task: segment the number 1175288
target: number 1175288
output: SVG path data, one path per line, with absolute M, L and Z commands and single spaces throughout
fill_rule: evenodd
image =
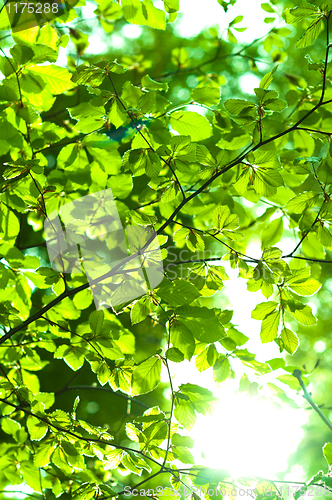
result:
M 58 2 L 50 3 L 38 3 L 16 2 L 7 2 L 6 7 L 8 14 L 21 13 L 27 12 L 31 14 L 46 14 L 50 13 L 55 14 L 60 13 L 61 9 L 61 4 L 59 8 Z

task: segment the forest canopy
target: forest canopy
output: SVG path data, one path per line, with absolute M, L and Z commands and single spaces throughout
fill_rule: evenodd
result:
M 2 4 L 0 15 L 0 433 L 0 499 L 24 498 L 78 500 L 142 497 L 206 498 L 250 496 L 259 500 L 331 495 L 332 491 L 331 347 L 332 253 L 332 76 L 330 36 L 332 1 L 293 1 L 191 0 L 63 0 L 24 3 L 10 0 Z M 297 436 L 280 458 L 280 445 Z M 214 447 L 212 462 L 204 459 Z M 197 449 L 196 437 L 204 449 Z M 284 466 L 275 465 L 278 456 Z

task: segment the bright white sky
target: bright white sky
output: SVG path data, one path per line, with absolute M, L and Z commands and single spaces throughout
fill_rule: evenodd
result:
M 180 12 L 182 15 L 179 20 L 175 21 L 176 29 L 180 36 L 185 37 L 191 37 L 197 35 L 204 27 L 218 24 L 223 31 L 228 25 L 237 15 L 244 15 L 243 21 L 235 26 L 240 27 L 247 27 L 247 31 L 240 33 L 239 31 L 236 35 L 239 42 L 249 43 L 253 40 L 263 35 L 273 27 L 273 24 L 266 24 L 263 22 L 264 18 L 270 15 L 263 11 L 260 6 L 262 0 L 238 0 L 236 4 L 228 9 L 226 14 L 222 7 L 218 4 L 217 0 L 204 0 L 204 3 L 200 0 L 180 0 Z M 158 7 L 158 2 L 153 3 Z

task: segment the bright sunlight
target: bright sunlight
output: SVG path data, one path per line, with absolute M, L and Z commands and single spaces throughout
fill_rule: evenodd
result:
M 173 380 L 173 384 L 189 383 L 201 385 L 211 390 L 218 399 L 213 415 L 209 416 L 198 415 L 197 421 L 190 434 L 195 442 L 192 452 L 196 463 L 213 468 L 227 469 L 232 475 L 258 475 L 267 479 L 277 479 L 277 474 L 288 470 L 287 460 L 295 451 L 303 436 L 302 426 L 307 422 L 308 414 L 302 407 L 293 408 L 287 403 L 279 404 L 271 399 L 271 394 L 264 384 L 272 379 L 269 374 L 257 378 L 257 382 L 265 387 L 258 390 L 258 394 L 250 396 L 247 392 L 239 392 L 239 374 L 243 368 L 238 360 L 230 360 L 236 364 L 237 379 L 225 381 L 219 386 L 213 380 L 212 368 L 202 372 L 197 371 L 194 361 L 184 363 L 179 372 L 179 364 L 173 362 L 171 372 L 176 374 Z M 263 298 L 261 292 L 251 293 L 247 291 L 244 281 L 237 277 L 238 271 L 231 269 L 227 262 L 222 261 L 230 280 L 224 282 L 225 288 L 214 296 L 214 301 L 226 309 L 233 309 L 237 300 L 242 304 L 240 310 L 235 308 L 232 320 L 239 330 L 250 338 L 243 347 L 258 353 L 257 359 L 262 362 L 269 359 L 280 357 L 278 346 L 274 343 L 261 344 L 259 334 L 260 326 L 256 320 L 251 319 L 250 312 Z M 294 399 L 301 407 L 302 397 L 285 385 L 281 384 L 290 399 Z M 254 243 L 250 249 L 252 255 L 259 256 L 260 249 Z M 163 379 L 167 380 L 166 370 Z M 270 374 L 275 377 L 276 372 Z
M 287 458 L 295 451 L 302 437 L 301 426 L 307 421 L 303 410 L 287 407 L 286 405 L 280 406 L 269 399 L 262 398 L 256 399 L 244 393 L 234 393 L 233 384 L 219 394 L 213 393 L 221 398 L 213 416 L 199 418 L 191 434 L 195 441 L 194 456 L 196 461 L 210 467 L 228 470 L 231 474 L 242 475 L 259 475 L 264 478 L 275 479 L 277 473 L 287 471 Z

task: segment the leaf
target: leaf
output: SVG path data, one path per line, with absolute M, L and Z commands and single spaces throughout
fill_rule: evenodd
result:
M 165 13 L 153 6 L 152 0 L 143 0 L 143 3 L 139 0 L 122 0 L 122 4 L 123 14 L 126 20 L 130 23 L 140 25 L 146 25 L 152 28 L 165 30 L 166 26 L 165 17 Z
M 313 21 L 302 36 L 301 37 L 296 44 L 296 48 L 304 48 L 310 46 L 316 39 L 324 28 L 323 16 L 322 16 Z
M 215 346 L 212 344 L 205 349 L 200 353 L 197 356 L 195 362 L 197 369 L 201 372 L 209 368 L 214 365 L 218 357 L 218 355 Z
M 207 105 L 208 106 L 218 105 L 218 104 L 220 100 L 220 89 L 215 87 L 211 87 L 205 86 L 207 87 L 198 87 L 192 90 L 191 95 L 192 99 L 196 102 Z
M 98 335 L 102 330 L 102 328 L 104 320 L 104 312 L 102 311 L 94 311 L 94 312 L 90 314 L 89 319 L 90 326 L 92 331 L 95 335 Z
M 286 308 L 298 322 L 302 324 L 307 326 L 314 325 L 316 322 L 316 318 L 313 316 L 311 308 L 307 305 L 304 305 L 298 302 L 292 301 L 286 301 L 285 304 Z
M 79 292 L 74 296 L 73 300 L 74 304 L 77 309 L 82 310 L 87 309 L 91 304 L 93 300 L 93 296 L 90 290 L 88 288 L 87 290 L 83 290 Z
M 107 73 L 102 69 L 97 67 L 91 66 L 87 66 L 83 64 L 78 66 L 77 66 L 71 78 L 73 82 L 79 85 L 84 85 L 99 86 L 103 81 Z
M 277 70 L 277 66 L 276 66 L 260 80 L 259 88 L 268 89 L 273 80 L 273 73 Z
M 213 216 L 213 222 L 215 226 L 219 229 L 222 229 L 226 220 L 230 214 L 230 209 L 226 206 L 219 206 L 219 205 L 214 209 Z
M 133 372 L 132 383 L 132 391 L 133 395 L 144 394 L 150 392 L 156 388 L 159 383 L 160 379 L 161 365 L 161 360 L 156 357 L 151 357 L 136 367 Z
M 176 310 L 178 317 L 177 322 L 185 327 L 193 334 L 195 338 L 201 342 L 211 343 L 219 340 L 225 336 L 224 329 L 214 311 L 205 307 L 182 306 Z
M 229 359 L 225 356 L 220 356 L 216 362 L 213 367 L 213 377 L 216 383 L 220 383 L 224 381 L 229 377 L 231 373 Z
M 41 443 L 39 443 L 33 458 L 34 465 L 36 468 L 45 466 L 49 464 L 51 460 L 51 456 L 56 445 L 56 441 L 54 440 L 48 440 Z
M 195 340 L 192 333 L 186 325 L 181 322 L 177 322 L 171 325 L 171 341 L 174 347 L 178 349 L 183 355 L 185 359 L 190 360 L 194 354 L 195 346 Z
M 329 466 L 331 466 L 332 462 L 332 443 L 326 443 L 323 448 L 323 453 L 326 459 Z
M 183 425 L 189 432 L 194 425 L 196 421 L 196 415 L 194 407 L 190 401 L 186 401 L 179 399 L 175 407 L 174 414 L 175 417 L 181 425 Z
M 117 128 L 118 128 L 122 125 L 128 120 L 128 116 L 125 112 L 124 109 L 117 99 L 114 99 L 111 106 L 108 116 L 109 119 L 111 124 L 112 124 Z
M 281 218 L 273 220 L 262 232 L 261 239 L 261 248 L 263 249 L 269 246 L 272 246 L 278 242 L 279 242 L 282 236 L 283 232 L 283 221 L 282 216 Z
M 172 128 L 180 134 L 187 135 L 191 137 L 192 141 L 200 141 L 209 138 L 212 134 L 212 129 L 211 125 L 207 119 L 203 116 L 195 112 L 183 111 L 176 111 L 170 115 L 170 124 Z
M 271 301 L 269 302 L 265 302 L 258 304 L 252 312 L 251 315 L 252 318 L 258 320 L 262 320 L 268 315 L 275 310 L 278 305 L 278 302 Z
M 170 347 L 172 348 L 167 349 L 166 354 L 166 358 L 170 360 L 171 361 L 176 362 L 178 363 L 183 361 L 184 359 L 184 354 L 178 349 L 174 347 Z
M 290 280 L 288 282 L 289 288 L 290 288 L 296 293 L 299 295 L 305 296 L 309 296 L 314 294 L 315 293 L 321 288 L 321 284 L 313 278 L 310 278 L 306 280 L 297 280 L 299 281 L 293 280 L 294 281 Z
M 119 449 L 113 449 L 115 450 L 108 451 L 105 457 L 106 460 L 104 461 L 103 466 L 105 470 L 115 469 L 118 466 L 122 459 L 123 454 L 123 450 Z
M 141 298 L 141 299 L 135 302 L 131 310 L 131 315 L 130 313 L 131 321 L 133 325 L 142 321 L 149 315 L 150 311 L 150 304 L 148 298 L 144 297 Z
M 60 94 L 74 87 L 74 85 L 71 79 L 71 75 L 67 69 L 52 64 L 45 66 L 40 66 L 34 65 L 30 66 L 26 73 L 31 76 L 39 78 L 47 87 L 50 92 L 54 94 Z
M 149 75 L 145 75 L 142 79 L 141 81 L 142 87 L 147 89 L 150 90 L 167 91 L 168 89 L 168 85 L 165 81 L 164 83 L 158 82 L 152 79 Z
M 294 333 L 290 330 L 286 328 L 285 327 L 282 331 L 281 336 L 281 340 L 283 341 L 283 345 L 285 349 L 289 354 L 293 354 L 297 349 L 299 345 L 299 340 L 295 333 Z
M 299 213 L 301 214 L 313 207 L 318 200 L 319 193 L 309 192 L 304 192 L 290 199 L 286 206 L 286 209 L 293 213 Z
M 269 13 L 274 13 L 275 11 L 270 4 L 266 3 L 261 3 L 261 8 L 265 11 Z
M 261 331 L 260 335 L 262 343 L 265 343 L 273 341 L 277 336 L 278 334 L 278 329 L 280 317 L 280 311 L 274 311 L 269 314 L 264 318 L 262 322 Z
M 239 115 L 241 114 L 245 111 L 252 111 L 255 107 L 255 103 L 248 101 L 240 99 L 228 99 L 224 104 L 224 106 L 229 113 L 233 115 Z
M 40 420 L 36 417 L 29 415 L 27 418 L 27 426 L 30 436 L 30 438 L 34 441 L 40 441 L 46 434 L 48 430 L 48 426 L 47 423 Z
M 179 9 L 179 0 L 163 0 L 164 2 L 164 7 L 167 13 L 174 13 L 178 11 Z
M 172 284 L 168 282 L 165 283 L 163 287 L 159 288 L 158 295 L 166 302 L 171 305 L 175 306 L 179 306 L 192 303 L 196 299 L 200 296 L 200 294 L 195 286 L 189 282 L 184 280 L 175 280 Z
M 111 370 L 109 366 L 106 361 L 101 361 L 97 369 L 96 373 L 99 383 L 103 386 L 107 383 L 111 375 Z

